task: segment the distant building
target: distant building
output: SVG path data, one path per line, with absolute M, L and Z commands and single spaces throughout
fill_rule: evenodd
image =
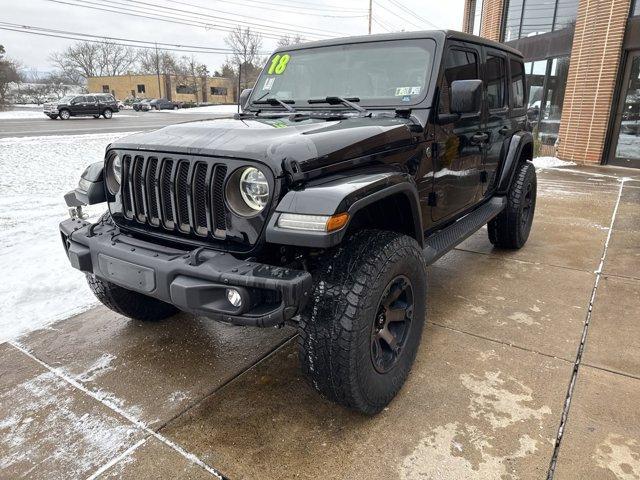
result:
M 560 158 L 579 162 L 612 164 L 640 168 L 640 0 L 465 0 L 463 31 L 503 42 L 518 49 L 524 54 L 529 88 L 529 117 L 537 126 L 537 134 L 541 145 L 540 154 L 549 155 L 557 154 Z
M 196 77 L 185 75 L 171 75 L 167 74 L 153 75 L 126 74 L 114 76 L 88 77 L 87 88 L 90 93 L 110 93 L 120 100 L 124 100 L 128 98 L 165 98 L 175 101 L 203 103 L 234 103 L 234 89 L 232 83 L 229 79 L 220 77 Z

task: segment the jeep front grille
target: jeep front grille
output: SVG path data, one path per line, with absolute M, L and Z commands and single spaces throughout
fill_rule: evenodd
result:
M 227 165 L 198 159 L 177 159 L 127 154 L 122 157 L 122 201 L 124 217 L 131 221 L 185 234 L 193 234 L 203 237 L 225 238 L 227 226 L 223 187 L 227 172 Z

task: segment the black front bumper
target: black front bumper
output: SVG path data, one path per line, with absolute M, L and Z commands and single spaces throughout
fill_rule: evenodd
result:
M 109 222 L 99 222 L 93 225 L 78 219 L 69 219 L 60 224 L 63 242 L 72 266 L 82 271 L 90 273 L 110 282 L 172 304 L 184 311 L 235 324 L 265 327 L 278 325 L 300 313 L 311 293 L 312 283 L 311 275 L 307 272 L 268 265 L 239 259 L 230 254 L 201 248 L 190 251 L 171 248 L 121 234 L 118 227 Z M 239 291 L 243 299 L 241 306 L 236 308 L 227 299 L 227 288 L 233 288 Z

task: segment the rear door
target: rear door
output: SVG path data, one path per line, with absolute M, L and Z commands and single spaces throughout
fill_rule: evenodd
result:
M 483 133 L 482 111 L 457 117 L 450 112 L 450 89 L 453 81 L 462 80 L 480 79 L 481 50 L 477 45 L 451 40 L 445 50 L 439 90 L 438 113 L 435 127 L 436 137 L 436 155 L 434 159 L 434 195 L 431 214 L 434 221 L 444 221 L 470 206 L 476 201 L 479 194 L 480 177 L 483 166 L 483 148 L 473 137 Z
M 512 130 L 511 120 L 509 114 L 508 83 L 508 56 L 500 50 L 484 47 L 484 62 L 483 77 L 485 90 L 486 131 L 490 136 L 485 148 L 481 179 L 481 192 L 482 196 L 491 194 L 490 187 L 494 185 L 495 177 L 500 160 L 508 145 Z
M 86 114 L 94 114 L 94 115 L 99 113 L 99 108 L 98 99 L 95 97 L 97 96 L 90 95 L 86 96 Z

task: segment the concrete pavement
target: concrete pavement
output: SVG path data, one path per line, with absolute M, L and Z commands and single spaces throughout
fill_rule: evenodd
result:
M 42 113 L 42 118 L 30 118 L 10 120 L 0 120 L 0 138 L 57 135 L 75 135 L 80 134 L 125 132 L 149 130 L 163 127 L 172 124 L 228 116 L 221 114 L 178 114 L 164 111 L 156 112 L 137 112 L 133 110 L 124 110 L 114 115 L 109 121 L 101 117 L 97 119 L 90 117 L 73 117 L 67 120 L 51 120 Z
M 229 478 L 392 478 L 415 479 L 507 478 L 544 479 L 550 472 L 557 479 L 640 478 L 640 209 L 640 172 L 620 169 L 579 167 L 539 172 L 539 193 L 536 217 L 529 243 L 517 253 L 493 250 L 483 229 L 430 268 L 427 326 L 414 369 L 397 399 L 381 414 L 371 419 L 345 410 L 318 397 L 304 382 L 298 369 L 293 329 L 261 330 L 228 326 L 183 314 L 155 325 L 130 321 L 100 307 L 0 347 L 0 476 L 11 478 L 89 477 L 122 478 L 210 478 L 220 474 Z

